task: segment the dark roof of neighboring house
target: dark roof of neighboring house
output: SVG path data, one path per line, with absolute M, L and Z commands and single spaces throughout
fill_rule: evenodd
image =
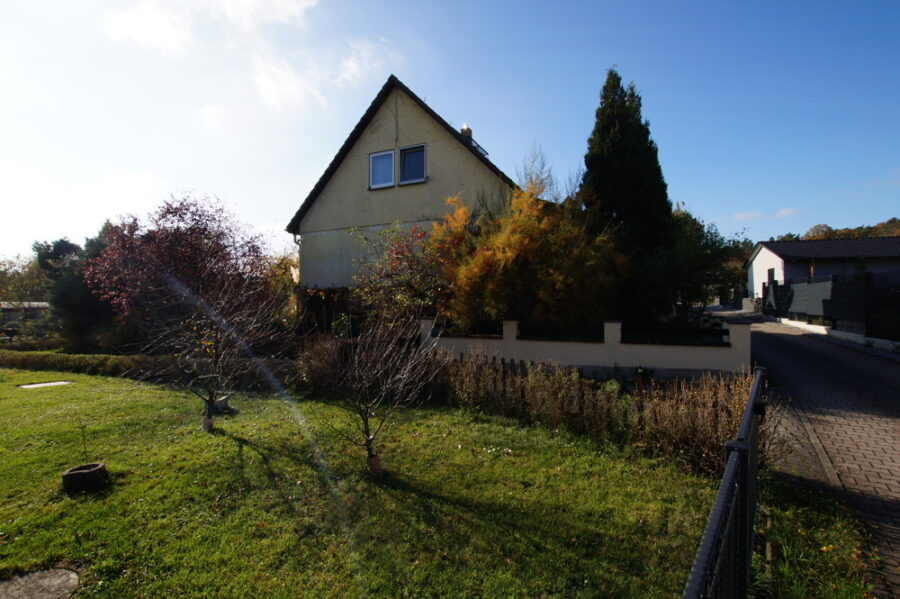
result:
M 765 247 L 786 260 L 888 258 L 900 258 L 900 236 L 850 239 L 836 239 L 789 241 L 777 241 L 759 242 L 757 246 Z M 758 251 L 758 247 L 751 257 L 751 261 Z
M 331 178 L 352 147 L 361 135 L 386 99 L 394 89 L 399 89 L 404 92 L 430 116 L 441 125 L 491 171 L 510 187 L 515 188 L 516 184 L 481 152 L 471 139 L 464 136 L 441 117 L 395 76 L 391 75 L 383 86 L 330 163 L 286 228 L 287 232 L 295 234 L 299 232 L 299 226 L 300 222 Z

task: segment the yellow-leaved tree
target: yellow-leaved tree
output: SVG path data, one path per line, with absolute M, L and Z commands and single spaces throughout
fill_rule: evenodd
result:
M 466 327 L 479 320 L 518 319 L 539 326 L 553 326 L 567 329 L 597 325 L 605 318 L 614 317 L 620 282 L 627 275 L 628 261 L 615 247 L 609 236 L 588 234 L 583 223 L 559 204 L 539 200 L 540 187 L 531 186 L 514 191 L 507 211 L 499 216 L 482 218 L 475 223 L 470 211 L 455 197 L 448 201 L 456 208 L 450 215 L 435 225 L 425 248 L 437 258 L 450 285 L 451 296 L 445 310 L 454 322 Z

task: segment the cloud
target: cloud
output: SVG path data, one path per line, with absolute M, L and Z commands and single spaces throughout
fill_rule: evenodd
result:
M 298 72 L 284 59 L 270 56 L 256 55 L 253 59 L 253 78 L 258 92 L 262 99 L 271 107 L 278 111 L 282 111 L 302 105 L 307 98 L 313 98 L 320 102 L 324 107 L 327 103 L 319 89 L 319 84 L 314 76 L 310 77 L 305 76 Z
M 305 12 L 317 4 L 317 0 L 213 0 L 207 4 L 212 11 L 218 11 L 225 19 L 243 29 L 247 30 L 254 29 L 261 24 L 267 22 L 281 23 L 288 22 L 302 22 Z
M 286 111 L 301 106 L 312 98 L 325 107 L 328 103 L 326 98 L 330 93 L 364 84 L 372 79 L 385 76 L 385 71 L 403 62 L 405 57 L 387 39 L 379 37 L 373 40 L 365 39 L 349 40 L 349 53 L 336 60 L 328 61 L 319 56 L 315 59 L 307 54 L 297 55 L 291 63 L 284 59 L 267 53 L 257 53 L 252 60 L 253 78 L 257 91 L 266 104 L 278 111 Z
M 186 16 L 165 10 L 158 5 L 148 0 L 142 0 L 132 8 L 119 11 L 106 11 L 104 15 L 104 31 L 111 40 L 118 42 L 130 42 L 154 47 L 165 54 L 180 54 L 193 38 L 190 21 Z
M 349 41 L 350 53 L 341 61 L 337 75 L 334 81 L 338 88 L 360 85 L 373 76 L 379 76 L 386 66 L 391 68 L 403 62 L 404 56 L 394 49 L 390 41 L 379 36 L 376 40 L 358 39 Z
M 782 208 L 775 213 L 774 216 L 775 219 L 780 219 L 784 218 L 798 214 L 799 210 L 795 208 Z
M 198 110 L 198 114 L 202 122 L 211 129 L 219 129 L 224 123 L 227 116 L 227 112 L 222 106 L 207 105 L 202 107 Z
M 900 187 L 900 167 L 891 169 L 881 176 L 868 180 L 867 183 L 868 187 L 877 188 L 887 188 L 891 189 Z
M 765 216 L 763 213 L 757 212 L 742 212 L 740 213 L 736 213 L 731 216 L 731 219 L 738 222 L 759 219 Z
M 109 40 L 150 47 L 168 55 L 182 54 L 192 45 L 194 50 L 216 41 L 207 37 L 218 33 L 240 50 L 237 69 L 243 69 L 264 104 L 278 112 L 285 112 L 302 107 L 311 99 L 326 107 L 328 95 L 382 78 L 392 69 L 404 62 L 404 56 L 384 37 L 350 39 L 340 51 L 322 50 L 312 55 L 309 50 L 296 51 L 290 55 L 280 54 L 273 40 L 267 39 L 269 31 L 259 27 L 267 23 L 302 24 L 307 13 L 319 0 L 139 0 L 128 8 L 104 12 L 104 29 Z M 220 108 L 205 106 L 200 109 L 199 117 L 206 126 L 216 128 L 223 123 L 224 114 Z
M 186 45 L 195 38 L 194 29 L 197 20 L 205 17 L 219 20 L 224 23 L 227 29 L 235 29 L 242 33 L 254 34 L 257 28 L 264 23 L 302 23 L 305 12 L 316 5 L 317 0 L 141 0 L 136 5 L 122 10 L 106 11 L 104 15 L 104 30 L 110 39 L 117 42 L 131 42 L 156 48 L 166 54 L 178 54 L 184 51 Z

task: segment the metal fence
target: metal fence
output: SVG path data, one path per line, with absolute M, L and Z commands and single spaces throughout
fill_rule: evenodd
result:
M 746 598 L 750 582 L 754 537 L 754 521 L 757 502 L 758 480 L 757 475 L 760 425 L 764 416 L 764 403 L 761 397 L 765 376 L 765 368 L 756 368 L 749 398 L 742 417 L 737 439 L 725 443 L 726 459 L 725 471 L 683 595 L 683 599 L 727 598 L 732 599 Z

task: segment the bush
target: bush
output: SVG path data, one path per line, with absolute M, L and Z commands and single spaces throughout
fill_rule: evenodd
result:
M 169 356 L 155 355 L 70 354 L 35 351 L 17 351 L 0 349 L 0 367 L 28 370 L 45 370 L 130 378 L 152 382 L 167 382 L 166 377 L 160 377 L 158 373 L 170 370 L 174 362 Z M 290 361 L 271 359 L 261 359 L 241 376 L 234 380 L 234 387 L 243 390 L 262 390 L 271 388 L 270 381 L 261 371 L 265 370 L 286 385 L 293 385 L 294 369 Z
M 315 334 L 302 339 L 296 364 L 296 385 L 299 390 L 306 390 L 318 392 L 329 392 L 335 390 L 340 380 L 342 346 L 346 341 L 329 334 Z
M 13 339 L 0 345 L 0 349 L 15 351 L 46 351 L 59 349 L 63 347 L 64 341 L 58 337 L 34 337 L 18 336 Z
M 5 349 L 0 351 L 0 367 L 34 370 L 48 370 L 107 376 L 118 376 L 138 378 L 153 365 L 164 358 L 148 356 L 127 356 L 99 354 L 67 354 L 31 351 L 14 351 Z
M 600 384 L 580 378 L 576 370 L 534 365 L 525 372 L 521 367 L 500 365 L 475 358 L 466 358 L 450 365 L 448 378 L 451 399 L 462 406 L 550 427 L 563 427 L 601 442 L 632 443 L 658 453 L 677 457 L 688 466 L 698 471 L 716 473 L 722 468 L 723 443 L 736 435 L 752 381 L 751 375 L 705 375 L 696 381 L 679 380 L 663 384 L 657 382 L 628 394 L 615 379 Z

